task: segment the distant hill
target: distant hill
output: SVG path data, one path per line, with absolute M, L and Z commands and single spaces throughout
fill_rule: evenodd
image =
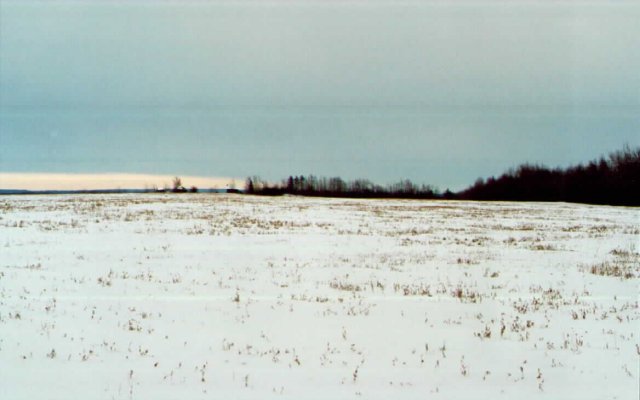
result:
M 30 192 L 27 190 L 23 190 L 5 189 L 0 189 L 0 195 L 19 194 L 27 194 Z

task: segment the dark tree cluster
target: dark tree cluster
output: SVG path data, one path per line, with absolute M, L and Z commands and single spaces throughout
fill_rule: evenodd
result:
M 256 176 L 247 178 L 244 189 L 246 193 L 262 195 L 281 195 L 288 194 L 309 196 L 330 197 L 375 198 L 413 198 L 427 199 L 442 198 L 441 194 L 432 185 L 417 185 L 408 180 L 403 180 L 387 186 L 382 186 L 365 179 L 358 179 L 351 181 L 346 181 L 339 177 L 317 177 L 313 175 L 301 176 L 291 176 L 277 184 L 270 184 Z
M 186 188 L 183 184 L 181 178 L 176 176 L 172 180 L 172 185 L 170 188 L 166 183 L 164 188 L 158 188 L 155 184 L 151 187 L 147 187 L 143 190 L 144 192 L 167 193 L 171 192 L 172 193 L 188 193 L 186 192 L 195 193 L 199 192 L 197 186 L 191 186 L 190 188 Z
M 525 164 L 504 174 L 497 178 L 480 179 L 471 187 L 457 194 L 459 199 L 479 200 L 542 201 L 559 201 L 600 204 L 636 206 L 640 205 L 640 148 L 635 149 L 625 146 L 622 150 L 612 153 L 608 157 L 564 169 L 550 169 L 540 165 Z
M 542 165 L 524 164 L 505 173 L 498 177 L 491 177 L 485 180 L 480 177 L 472 186 L 458 193 L 447 190 L 441 194 L 431 185 L 417 185 L 408 180 L 403 180 L 391 185 L 381 186 L 364 179 L 345 181 L 339 177 L 291 176 L 277 184 L 271 184 L 256 176 L 247 178 L 245 185 L 245 193 L 264 195 L 275 195 L 292 194 L 310 196 L 366 198 L 456 199 L 467 200 L 542 201 L 558 201 L 597 204 L 640 206 L 640 148 L 633 149 L 627 146 L 620 150 L 588 163 L 570 167 L 550 169 Z

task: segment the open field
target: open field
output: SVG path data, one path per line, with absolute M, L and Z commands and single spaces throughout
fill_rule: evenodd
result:
M 638 296 L 640 277 L 640 211 L 636 209 L 563 204 L 472 203 L 468 202 L 311 199 L 292 197 L 271 198 L 233 195 L 155 195 L 16 196 L 0 198 L 0 399 L 188 399 L 413 398 L 638 399 L 640 349 Z

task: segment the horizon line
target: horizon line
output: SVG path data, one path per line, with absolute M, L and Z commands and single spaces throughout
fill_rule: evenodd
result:
M 170 187 L 175 176 L 180 177 L 183 187 L 195 186 L 202 189 L 210 189 L 228 188 L 234 185 L 242 185 L 245 178 L 218 176 L 186 175 L 178 174 L 154 174 L 111 172 L 84 173 L 68 172 L 59 173 L 37 172 L 0 172 L 0 189 L 13 190 L 93 190 L 144 189 Z

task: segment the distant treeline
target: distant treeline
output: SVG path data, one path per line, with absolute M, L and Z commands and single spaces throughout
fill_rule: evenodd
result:
M 334 197 L 369 198 L 406 198 L 421 199 L 452 198 L 454 194 L 449 191 L 442 194 L 434 187 L 430 185 L 417 185 L 409 180 L 402 180 L 394 184 L 383 186 L 375 184 L 365 179 L 358 179 L 351 181 L 346 181 L 339 177 L 326 178 L 311 175 L 307 176 L 291 176 L 276 184 L 271 184 L 257 177 L 248 177 L 245 183 L 245 193 L 263 195 L 276 195 L 291 194 L 309 196 Z
M 625 146 L 623 149 L 584 165 L 551 169 L 541 165 L 524 164 L 509 171 L 497 178 L 491 177 L 485 180 L 480 177 L 473 186 L 457 193 L 446 190 L 443 194 L 431 185 L 418 185 L 408 180 L 402 180 L 394 184 L 382 186 L 365 179 L 346 181 L 339 177 L 291 176 L 274 185 L 255 176 L 246 179 L 244 193 L 263 195 L 277 195 L 290 194 L 310 196 L 368 198 L 448 199 L 477 200 L 536 201 L 558 201 L 600 204 L 640 206 L 640 148 L 635 149 Z
M 560 201 L 586 203 L 635 206 L 640 205 L 640 148 L 635 149 L 625 146 L 622 150 L 612 153 L 608 157 L 564 169 L 551 169 L 538 165 L 525 164 L 504 174 L 497 178 L 479 179 L 473 186 L 455 195 L 459 199 L 480 200 L 543 201 Z

